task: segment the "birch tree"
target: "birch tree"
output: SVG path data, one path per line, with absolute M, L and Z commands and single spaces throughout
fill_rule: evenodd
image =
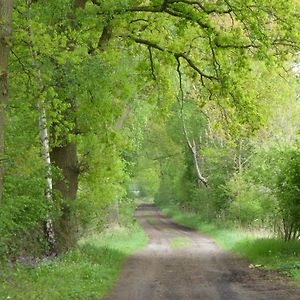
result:
M 32 59 L 32 64 L 34 71 L 37 87 L 38 91 L 34 93 L 36 98 L 36 104 L 38 109 L 39 117 L 38 123 L 39 125 L 39 133 L 41 145 L 41 151 L 44 163 L 46 170 L 46 187 L 45 196 L 47 203 L 49 206 L 49 211 L 46 220 L 45 229 L 46 233 L 46 237 L 49 245 L 49 254 L 55 254 L 56 250 L 56 243 L 54 231 L 53 226 L 53 221 L 51 215 L 51 210 L 53 203 L 53 188 L 52 177 L 51 164 L 50 153 L 49 138 L 47 121 L 46 112 L 43 94 L 45 87 L 43 83 L 41 72 L 37 60 L 37 53 L 34 47 L 32 39 L 32 31 L 30 23 L 30 12 L 31 0 L 27 0 L 27 29 L 29 40 L 28 44 Z

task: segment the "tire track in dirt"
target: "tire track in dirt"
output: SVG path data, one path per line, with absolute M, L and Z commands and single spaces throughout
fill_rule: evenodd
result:
M 154 205 L 141 205 L 136 212 L 136 217 L 149 237 L 149 242 L 147 246 L 130 257 L 124 266 L 119 279 L 109 296 L 105 297 L 104 300 L 196 300 L 200 299 L 225 300 L 300 300 L 300 289 L 289 285 L 286 279 L 282 278 L 275 272 L 249 268 L 249 262 L 234 255 L 221 250 L 211 239 L 192 229 L 175 223 L 164 215 Z M 186 238 L 189 242 L 183 247 L 177 249 L 171 246 L 175 238 Z

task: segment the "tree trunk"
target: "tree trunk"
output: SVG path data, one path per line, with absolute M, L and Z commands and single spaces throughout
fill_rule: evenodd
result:
M 71 143 L 68 143 L 63 146 L 53 147 L 51 153 L 51 159 L 54 165 L 60 169 L 63 177 L 56 180 L 54 184 L 54 188 L 60 192 L 62 197 L 67 200 L 75 200 L 77 195 L 78 182 L 79 168 L 77 157 L 77 150 L 76 143 L 75 142 Z
M 58 236 L 59 245 L 58 246 L 61 250 L 65 250 L 71 247 L 75 244 L 78 230 L 77 221 L 72 212 L 72 201 L 76 200 L 77 197 L 78 181 L 80 171 L 77 154 L 77 146 L 76 142 L 69 142 L 67 137 L 63 135 L 58 137 L 61 143 L 57 146 L 52 147 L 50 155 L 52 164 L 60 170 L 62 177 L 55 180 L 53 187 L 55 191 L 59 192 L 63 199 L 62 215 L 60 219 L 60 223 L 56 232 Z M 104 45 L 108 42 L 111 32 L 107 25 L 100 36 L 98 45 L 99 49 L 103 51 Z M 75 125 L 74 134 L 76 133 L 76 118 L 74 113 L 78 109 L 76 106 L 74 101 L 71 101 L 70 114 L 66 113 L 65 118 Z M 74 27 L 75 25 L 75 10 L 80 9 L 84 9 L 86 4 L 87 0 L 74 0 L 73 3 L 74 14 L 69 18 L 74 18 Z M 53 136 L 57 133 L 53 132 Z
M 184 95 L 182 87 L 182 78 L 180 70 L 180 63 L 178 59 L 178 66 L 177 70 L 179 74 L 180 83 L 180 87 L 181 97 L 178 97 L 178 101 L 180 108 L 180 116 L 184 135 L 187 145 L 190 150 L 193 157 L 194 164 L 196 171 L 199 187 L 202 183 L 205 187 L 208 187 L 208 180 L 202 174 L 199 154 L 196 143 L 194 139 L 190 140 L 188 132 L 186 126 L 184 115 Z
M 45 165 L 47 169 L 47 173 L 46 177 L 47 185 L 46 191 L 45 193 L 46 199 L 50 207 L 50 212 L 47 217 L 45 226 L 47 239 L 50 248 L 49 251 L 51 255 L 56 254 L 56 242 L 55 235 L 53 227 L 53 221 L 50 216 L 53 199 L 52 195 L 53 195 L 52 173 L 51 166 L 50 151 L 49 142 L 49 138 L 47 126 L 47 122 L 45 109 L 41 102 L 38 103 L 39 117 L 39 124 L 40 138 L 42 145 L 42 153 Z
M 207 188 L 207 180 L 202 174 L 200 165 L 199 160 L 199 156 L 196 144 L 194 139 L 192 140 L 193 142 L 192 147 L 190 149 L 193 155 L 194 160 L 194 164 L 196 169 L 198 180 L 198 182 L 204 184 Z M 190 143 L 187 144 L 190 145 Z
M 208 182 L 206 178 L 202 175 L 201 169 L 199 161 L 199 155 L 196 144 L 194 139 L 193 138 L 191 143 L 186 127 L 185 122 L 182 111 L 181 112 L 181 117 L 183 130 L 184 134 L 188 147 L 190 150 L 193 156 L 193 159 L 197 175 L 199 185 L 202 184 L 206 187 L 208 187 Z
M 6 108 L 8 101 L 8 62 L 10 47 L 10 40 L 12 33 L 12 18 L 13 4 L 13 0 L 0 0 L 0 203 L 1 205 L 3 194 L 4 168 L 3 163 L 5 151 L 4 146 L 5 115 Z
M 75 142 L 71 143 L 66 143 L 65 145 L 57 147 L 53 147 L 50 154 L 52 163 L 61 170 L 61 177 L 55 180 L 53 187 L 55 191 L 58 191 L 64 200 L 62 204 L 62 215 L 59 222 L 56 227 L 56 230 L 58 242 L 58 249 L 61 251 L 65 251 L 75 245 L 77 240 L 78 226 L 77 222 L 71 208 L 73 204 L 69 201 L 75 200 L 77 196 L 79 168 L 77 157 L 77 147 Z
M 114 127 L 114 130 L 118 131 L 121 130 L 126 119 L 130 114 L 132 112 L 133 108 L 131 105 L 127 105 L 124 109 L 123 113 L 122 114 L 117 121 Z

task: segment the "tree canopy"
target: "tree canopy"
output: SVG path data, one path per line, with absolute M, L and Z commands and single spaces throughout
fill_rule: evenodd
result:
M 138 186 L 145 195 L 155 196 L 158 201 L 174 201 L 185 207 L 207 207 L 204 214 L 211 219 L 227 215 L 246 223 L 266 215 L 269 219 L 276 210 L 277 222 L 282 221 L 286 238 L 298 237 L 299 233 L 299 208 L 297 179 L 298 173 L 296 160 L 290 163 L 290 157 L 298 157 L 297 131 L 299 122 L 298 83 L 292 67 L 299 60 L 300 4 L 295 0 L 213 0 L 201 1 L 181 0 L 123 1 L 77 0 L 47 1 L 38 0 L 14 1 L 0 0 L 0 156 L 1 161 L 0 184 L 0 243 L 2 256 L 17 255 L 28 249 L 39 252 L 60 252 L 72 246 L 84 229 L 92 223 L 105 224 L 108 207 L 130 197 L 133 186 Z

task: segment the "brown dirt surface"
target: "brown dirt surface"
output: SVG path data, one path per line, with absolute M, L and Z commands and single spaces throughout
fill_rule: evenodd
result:
M 275 300 L 279 299 L 292 300 L 300 300 L 300 289 L 290 284 L 276 272 L 263 270 L 255 268 L 249 268 L 250 263 L 243 259 L 222 250 L 208 237 L 190 228 L 179 225 L 173 222 L 152 205 L 141 205 L 136 212 L 136 217 L 150 238 L 147 247 L 137 252 L 128 259 L 124 266 L 119 279 L 109 296 L 103 299 L 108 300 L 182 300 L 211 299 L 237 300 L 245 299 L 254 300 L 258 299 Z M 183 243 L 176 247 L 176 240 Z M 187 241 L 185 246 L 183 242 Z

